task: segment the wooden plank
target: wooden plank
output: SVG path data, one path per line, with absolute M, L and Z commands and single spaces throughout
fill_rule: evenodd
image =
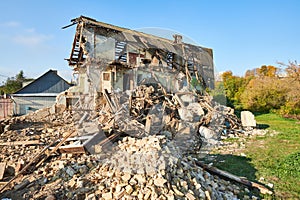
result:
M 104 96 L 110 108 L 112 113 L 116 113 L 116 109 L 117 110 L 113 103 L 112 102 L 112 101 L 107 90 L 105 89 L 103 93 Z
M 38 140 L 31 140 L 29 141 L 20 141 L 6 142 L 0 143 L 0 146 L 11 146 L 26 145 L 41 145 L 45 143 L 43 143 Z
M 150 134 L 151 126 L 151 116 L 148 115 L 146 118 L 145 128 L 145 132 L 148 134 Z
M 2 180 L 3 179 L 6 166 L 6 162 L 2 162 L 1 164 L 0 162 L 0 180 Z
M 108 137 L 104 136 L 107 138 L 102 138 L 102 140 L 98 143 L 97 144 L 97 145 L 102 146 L 106 145 L 107 143 L 108 145 L 108 142 L 112 141 L 121 135 L 121 133 L 115 133 L 113 134 Z M 92 146 L 96 145 L 94 144 L 94 140 L 92 143 L 88 142 L 85 145 L 84 143 L 84 147 L 88 150 L 87 151 L 90 151 L 88 152 L 92 154 L 93 152 L 94 154 L 94 151 L 92 147 Z M 90 148 L 88 149 L 86 148 L 87 145 Z M 93 144 L 95 145 L 90 145 Z
M 72 145 L 66 145 L 68 146 L 63 146 L 59 147 L 59 152 L 62 153 L 70 153 L 75 154 L 86 153 L 85 149 L 84 149 L 83 145 L 76 145 L 78 146 Z
M 91 135 L 83 135 L 85 136 L 81 136 L 69 138 L 65 141 L 74 141 L 78 140 L 82 141 L 83 140 L 87 140 L 91 138 L 93 136 Z
M 180 107 L 184 107 L 184 104 L 180 98 L 176 93 L 174 96 L 174 98 L 178 103 L 180 106 Z
M 205 170 L 211 172 L 211 173 L 219 175 L 224 177 L 242 184 L 246 186 L 259 189 L 262 194 L 273 194 L 273 190 L 272 192 L 270 189 L 263 185 L 258 183 L 253 182 L 243 178 L 241 178 L 228 172 L 218 169 L 218 168 L 207 165 L 198 161 L 195 161 L 195 163 L 199 166 L 200 166 Z
M 45 156 L 47 157 L 45 157 L 36 164 L 36 167 L 38 167 L 46 160 L 54 153 L 58 150 L 61 145 L 74 133 L 74 131 L 70 131 L 55 147 Z

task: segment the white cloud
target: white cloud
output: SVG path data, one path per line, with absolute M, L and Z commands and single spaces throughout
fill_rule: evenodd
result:
M 17 36 L 12 37 L 13 42 L 14 42 L 17 44 L 25 45 L 26 46 L 33 47 L 39 45 L 48 40 L 52 38 L 54 36 L 50 35 L 49 35 L 37 33 L 35 29 L 33 28 L 29 28 L 22 31 L 25 32 L 21 35 L 22 34 L 15 35 Z
M 29 28 L 25 30 L 26 32 L 31 33 L 35 33 L 37 31 L 33 28 Z
M 0 26 L 5 27 L 16 27 L 20 26 L 20 23 L 16 21 L 10 21 L 2 23 L 1 22 Z
M 21 45 L 28 47 L 35 47 L 44 43 L 44 42 L 53 38 L 53 35 L 45 34 L 38 33 L 35 28 L 26 28 L 22 26 L 23 25 L 16 21 L 10 21 L 6 22 L 0 23 L 0 27 L 5 28 L 7 28 L 6 29 L 2 31 L 2 35 L 6 35 L 7 38 L 10 38 L 10 42 L 11 41 L 16 44 Z M 14 27 L 17 29 L 7 29 L 10 27 Z
M 39 45 L 48 40 L 52 38 L 54 36 L 41 34 L 35 33 L 34 31 L 32 32 L 28 33 L 30 34 L 17 35 L 12 38 L 13 42 L 30 47 L 33 47 Z

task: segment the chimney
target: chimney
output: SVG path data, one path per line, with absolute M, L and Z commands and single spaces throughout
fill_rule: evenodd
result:
M 182 36 L 177 34 L 173 35 L 174 39 L 174 43 L 177 44 L 182 44 Z
M 57 70 L 53 70 L 51 69 L 52 72 L 56 74 L 57 74 Z

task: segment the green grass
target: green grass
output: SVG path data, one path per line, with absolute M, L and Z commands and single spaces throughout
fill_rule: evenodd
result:
M 289 119 L 285 119 L 275 114 L 262 114 L 255 117 L 260 127 L 266 128 L 270 131 L 265 135 L 248 138 L 246 142 L 246 148 L 231 155 L 216 151 L 214 155 L 215 157 L 214 166 L 236 175 L 246 177 L 252 181 L 258 181 L 261 177 L 265 180 L 261 182 L 265 184 L 270 183 L 274 184 L 274 188 L 275 196 L 263 196 L 263 198 L 270 199 L 300 199 L 300 126 L 299 121 Z M 246 157 L 241 157 L 240 153 L 246 154 Z M 279 134 L 272 134 L 274 129 Z M 238 141 L 230 141 L 233 142 L 240 142 Z
M 258 144 L 255 139 L 251 141 L 251 145 L 246 150 L 246 154 L 251 158 L 251 162 L 257 170 L 256 176 L 265 178 L 266 182 L 270 182 L 274 184 L 274 187 L 276 198 L 281 199 L 281 198 L 286 199 L 288 198 L 293 199 L 300 199 L 300 124 L 296 120 L 286 119 L 274 114 L 265 114 L 256 116 L 257 123 L 270 125 L 268 129 L 277 131 L 279 133 L 274 136 L 267 136 L 264 140 L 263 146 Z

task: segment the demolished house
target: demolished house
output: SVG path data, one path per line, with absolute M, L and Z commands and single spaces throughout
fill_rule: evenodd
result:
M 26 115 L 0 121 L 0 145 L 3 146 L 0 158 L 0 197 L 21 199 L 140 199 L 162 199 L 166 200 L 183 199 L 193 200 L 198 199 L 225 199 L 252 198 L 253 192 L 246 188 L 257 188 L 268 191 L 263 187 L 225 172 L 226 177 L 235 181 L 224 180 L 213 175 L 218 172 L 199 161 L 207 149 L 218 142 L 221 135 L 241 133 L 242 129 L 241 122 L 233 113 L 232 109 L 215 103 L 205 92 L 206 88 L 213 88 L 214 79 L 212 50 L 182 42 L 182 37 L 174 34 L 174 41 L 143 33 L 107 24 L 82 16 L 71 21 L 73 25 L 77 25 L 70 57 L 68 61 L 77 77 L 77 85 L 58 95 L 54 106 L 36 111 Z
M 101 93 L 106 89 L 109 93 L 113 90 L 125 91 L 134 89 L 144 81 L 151 81 L 151 78 L 161 83 L 168 92 L 178 92 L 184 86 L 190 85 L 192 81 L 197 82 L 202 86 L 202 90 L 208 87 L 212 89 L 214 84 L 213 54 L 211 49 L 184 43 L 181 35 L 174 35 L 174 41 L 132 30 L 118 27 L 81 16 L 81 17 L 72 20 L 73 24 L 77 24 L 71 55 L 68 61 L 78 75 L 78 92 L 91 94 L 91 92 Z M 89 88 L 92 83 L 94 88 Z
M 80 126 L 79 134 L 95 133 L 104 131 L 105 136 L 109 137 L 113 134 L 129 135 L 138 138 L 150 135 L 167 135 L 176 142 L 178 146 L 182 147 L 183 152 L 204 150 L 203 146 L 210 146 L 216 144 L 222 134 L 226 134 L 231 131 L 241 129 L 240 122 L 233 113 L 232 109 L 212 102 L 211 97 L 207 95 L 206 90 L 214 88 L 214 77 L 213 54 L 212 49 L 184 43 L 182 35 L 174 34 L 174 40 L 167 39 L 137 31 L 119 27 L 94 20 L 87 17 L 81 16 L 70 21 L 73 23 L 64 28 L 76 25 L 76 31 L 70 56 L 67 60 L 74 70 L 74 74 L 77 78 L 77 85 L 66 91 L 61 97 L 67 99 L 61 102 L 58 97 L 58 104 L 66 102 L 66 107 L 76 113 L 74 118 Z
M 103 130 L 115 130 L 117 126 L 119 131 L 137 137 L 150 134 L 157 134 L 170 129 L 173 138 L 177 132 L 187 133 L 188 137 L 178 139 L 195 140 L 189 133 L 198 132 L 200 119 L 209 111 L 203 109 L 199 103 L 204 98 L 207 88 L 214 89 L 214 81 L 213 53 L 211 49 L 184 43 L 181 35 L 173 35 L 174 40 L 167 39 L 144 33 L 103 23 L 87 17 L 82 16 L 72 20 L 72 25 L 77 25 L 73 44 L 70 56 L 68 60 L 70 66 L 74 68 L 74 73 L 77 77 L 77 86 L 67 91 L 67 102 L 74 102 L 71 106 L 83 115 L 89 110 L 93 111 L 97 110 L 100 114 L 99 121 Z

